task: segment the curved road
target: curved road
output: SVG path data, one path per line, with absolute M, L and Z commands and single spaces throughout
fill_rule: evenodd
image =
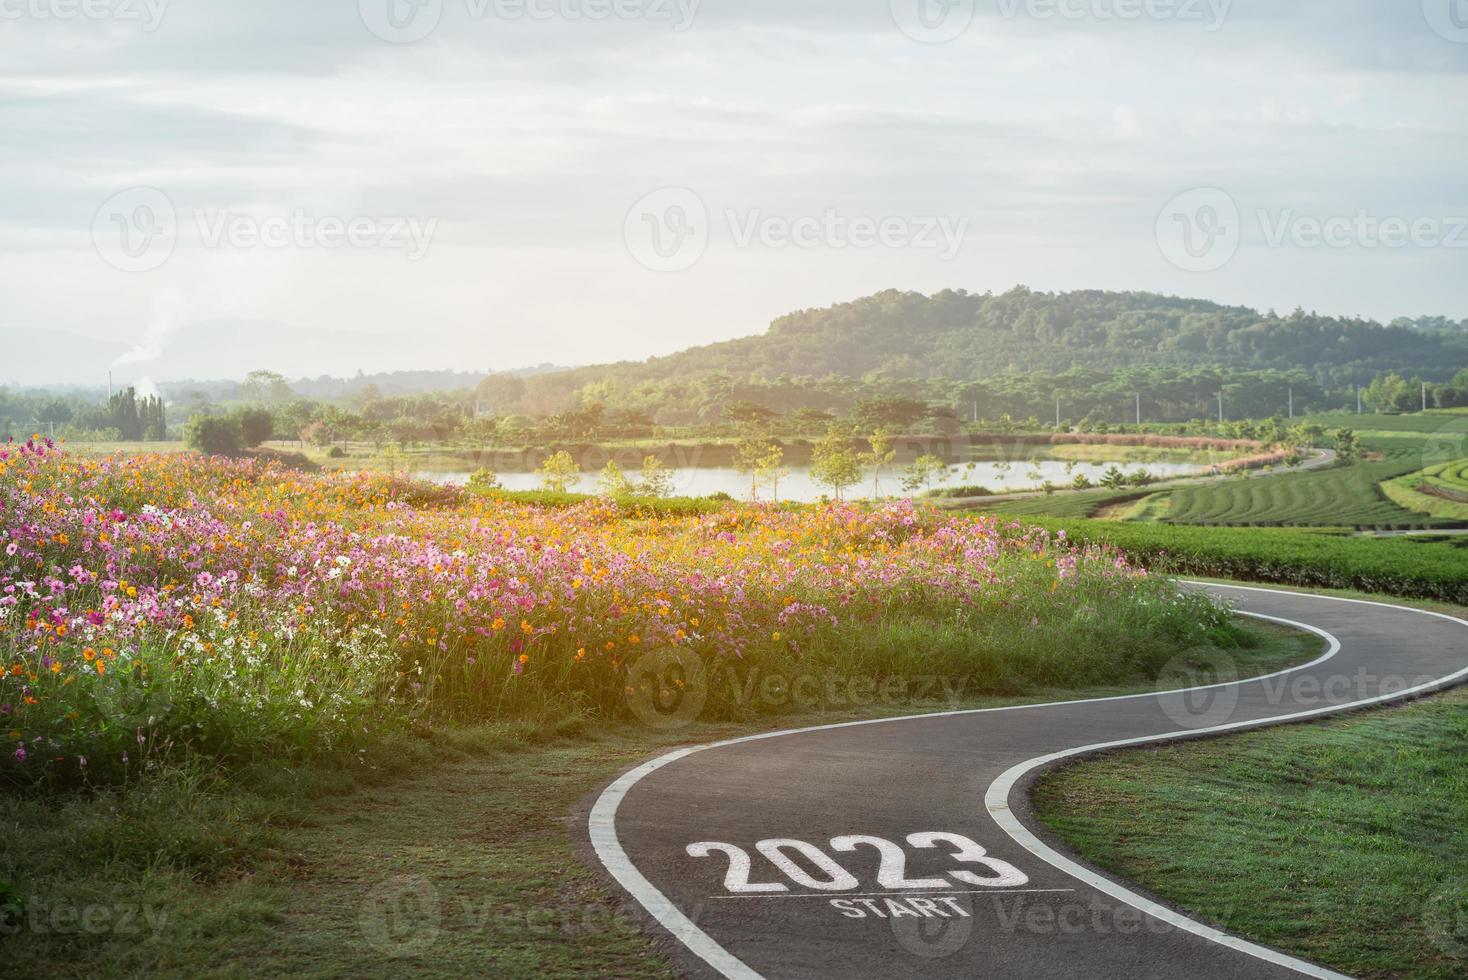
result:
M 1028 804 L 1028 788 L 1041 769 L 1065 758 L 1102 749 L 1285 723 L 1426 694 L 1468 680 L 1468 621 L 1399 607 L 1241 587 L 1206 586 L 1247 613 L 1306 627 L 1328 640 L 1328 652 L 1311 664 L 1252 681 L 1123 698 L 927 716 L 781 733 L 673 752 L 623 775 L 597 798 L 586 824 L 589 848 L 665 940 L 679 967 L 692 977 L 861 978 L 913 977 L 1136 978 L 1333 977 L 1337 974 L 1198 924 L 1076 861 L 1045 837 Z

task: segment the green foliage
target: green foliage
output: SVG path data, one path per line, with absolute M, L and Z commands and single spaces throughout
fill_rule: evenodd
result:
M 639 495 L 655 499 L 665 499 L 674 495 L 674 471 L 663 463 L 662 459 L 655 455 L 649 455 L 644 458 L 641 472 L 642 481 L 638 491 Z
M 543 490 L 553 494 L 565 494 L 570 486 L 578 480 L 581 470 L 580 466 L 568 452 L 560 451 L 545 459 L 536 474 L 540 481 Z
M 945 477 L 951 468 L 942 458 L 932 455 L 921 455 L 904 472 L 902 484 L 904 491 L 913 492 L 926 488 L 931 494 L 933 484 Z
M 239 424 L 243 445 L 247 448 L 256 448 L 271 438 L 273 433 L 274 419 L 269 411 L 256 408 L 243 408 L 234 413 L 234 418 Z
M 1184 487 L 1174 492 L 1170 523 L 1229 526 L 1353 527 L 1386 530 L 1424 529 L 1447 523 L 1442 520 L 1410 511 L 1389 500 L 1380 485 L 1421 465 L 1405 445 L 1394 455 L 1380 461 L 1363 461 L 1328 469 Z
M 1423 471 L 1389 481 L 1382 486 L 1383 491 L 1392 501 L 1405 508 L 1450 520 L 1468 523 L 1468 460 L 1459 460 L 1427 468 Z
M 819 485 L 829 488 L 839 501 L 847 489 L 857 484 L 861 478 L 861 464 L 859 455 L 853 447 L 850 440 L 833 426 L 825 436 L 815 445 L 810 470 L 811 478 Z
M 632 487 L 621 467 L 614 461 L 609 461 L 600 473 L 598 480 L 598 493 L 602 496 L 612 498 L 618 498 L 626 496 L 631 492 Z
M 488 468 L 480 468 L 471 475 L 466 486 L 471 492 L 482 495 L 501 489 L 501 483 L 496 473 Z
M 190 448 L 209 455 L 238 455 L 244 447 L 244 437 L 238 419 L 199 415 L 191 419 L 185 428 L 185 444 Z
M 1064 529 L 1074 540 L 1114 545 L 1140 561 L 1167 568 L 1179 574 L 1312 587 L 1351 589 L 1374 593 L 1434 599 L 1468 606 L 1468 538 L 1363 538 L 1293 530 L 1180 527 L 1158 524 L 1033 518 L 1034 522 L 1057 530 Z

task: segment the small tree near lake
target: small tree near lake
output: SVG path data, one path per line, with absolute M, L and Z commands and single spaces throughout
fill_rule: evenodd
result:
M 573 459 L 569 453 L 563 450 L 545 459 L 536 474 L 544 491 L 552 493 L 567 493 L 571 485 L 579 479 L 581 471 L 580 465 Z
M 815 446 L 810 470 L 812 479 L 819 485 L 830 488 L 838 501 L 842 500 L 846 490 L 859 482 L 862 477 L 861 459 L 851 443 L 839 430 L 832 428 Z

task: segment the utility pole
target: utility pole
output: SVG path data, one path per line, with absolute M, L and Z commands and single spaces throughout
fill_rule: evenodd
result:
M 1358 416 L 1363 414 L 1363 404 L 1362 391 L 1358 383 L 1356 386 L 1357 412 Z
M 1293 421 L 1294 415 L 1293 386 L 1291 386 L 1289 390 L 1289 419 Z
M 1422 397 L 1423 413 L 1425 414 L 1428 410 L 1428 386 L 1425 380 L 1422 384 Z
M 1057 395 L 1055 401 L 1056 405 L 1055 426 L 1058 431 L 1061 424 L 1061 400 L 1059 395 Z
M 1224 395 L 1222 389 L 1218 395 L 1219 412 L 1218 419 L 1220 425 L 1224 425 Z
M 1139 392 L 1136 396 L 1136 414 L 1137 426 L 1140 431 L 1142 424 L 1141 399 Z

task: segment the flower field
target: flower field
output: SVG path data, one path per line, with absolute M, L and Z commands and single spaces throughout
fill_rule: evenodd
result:
M 731 505 L 718 513 L 669 517 L 627 514 L 607 500 L 554 509 L 377 476 L 304 474 L 255 463 L 180 455 L 87 460 L 36 440 L 0 447 L 0 734 L 0 778 L 112 780 L 181 756 L 254 760 L 348 746 L 384 725 L 519 718 L 612 720 L 625 715 L 631 666 L 647 651 L 683 648 L 711 664 L 794 672 L 862 671 L 878 678 L 924 672 L 966 678 L 973 693 L 1152 676 L 1179 648 L 1228 631 L 1226 613 L 1100 547 L 1077 548 L 1058 535 L 994 517 L 955 517 L 901 503 L 874 510 L 838 506 L 791 512 Z M 747 709 L 721 689 L 711 691 L 706 712 L 730 716 Z

